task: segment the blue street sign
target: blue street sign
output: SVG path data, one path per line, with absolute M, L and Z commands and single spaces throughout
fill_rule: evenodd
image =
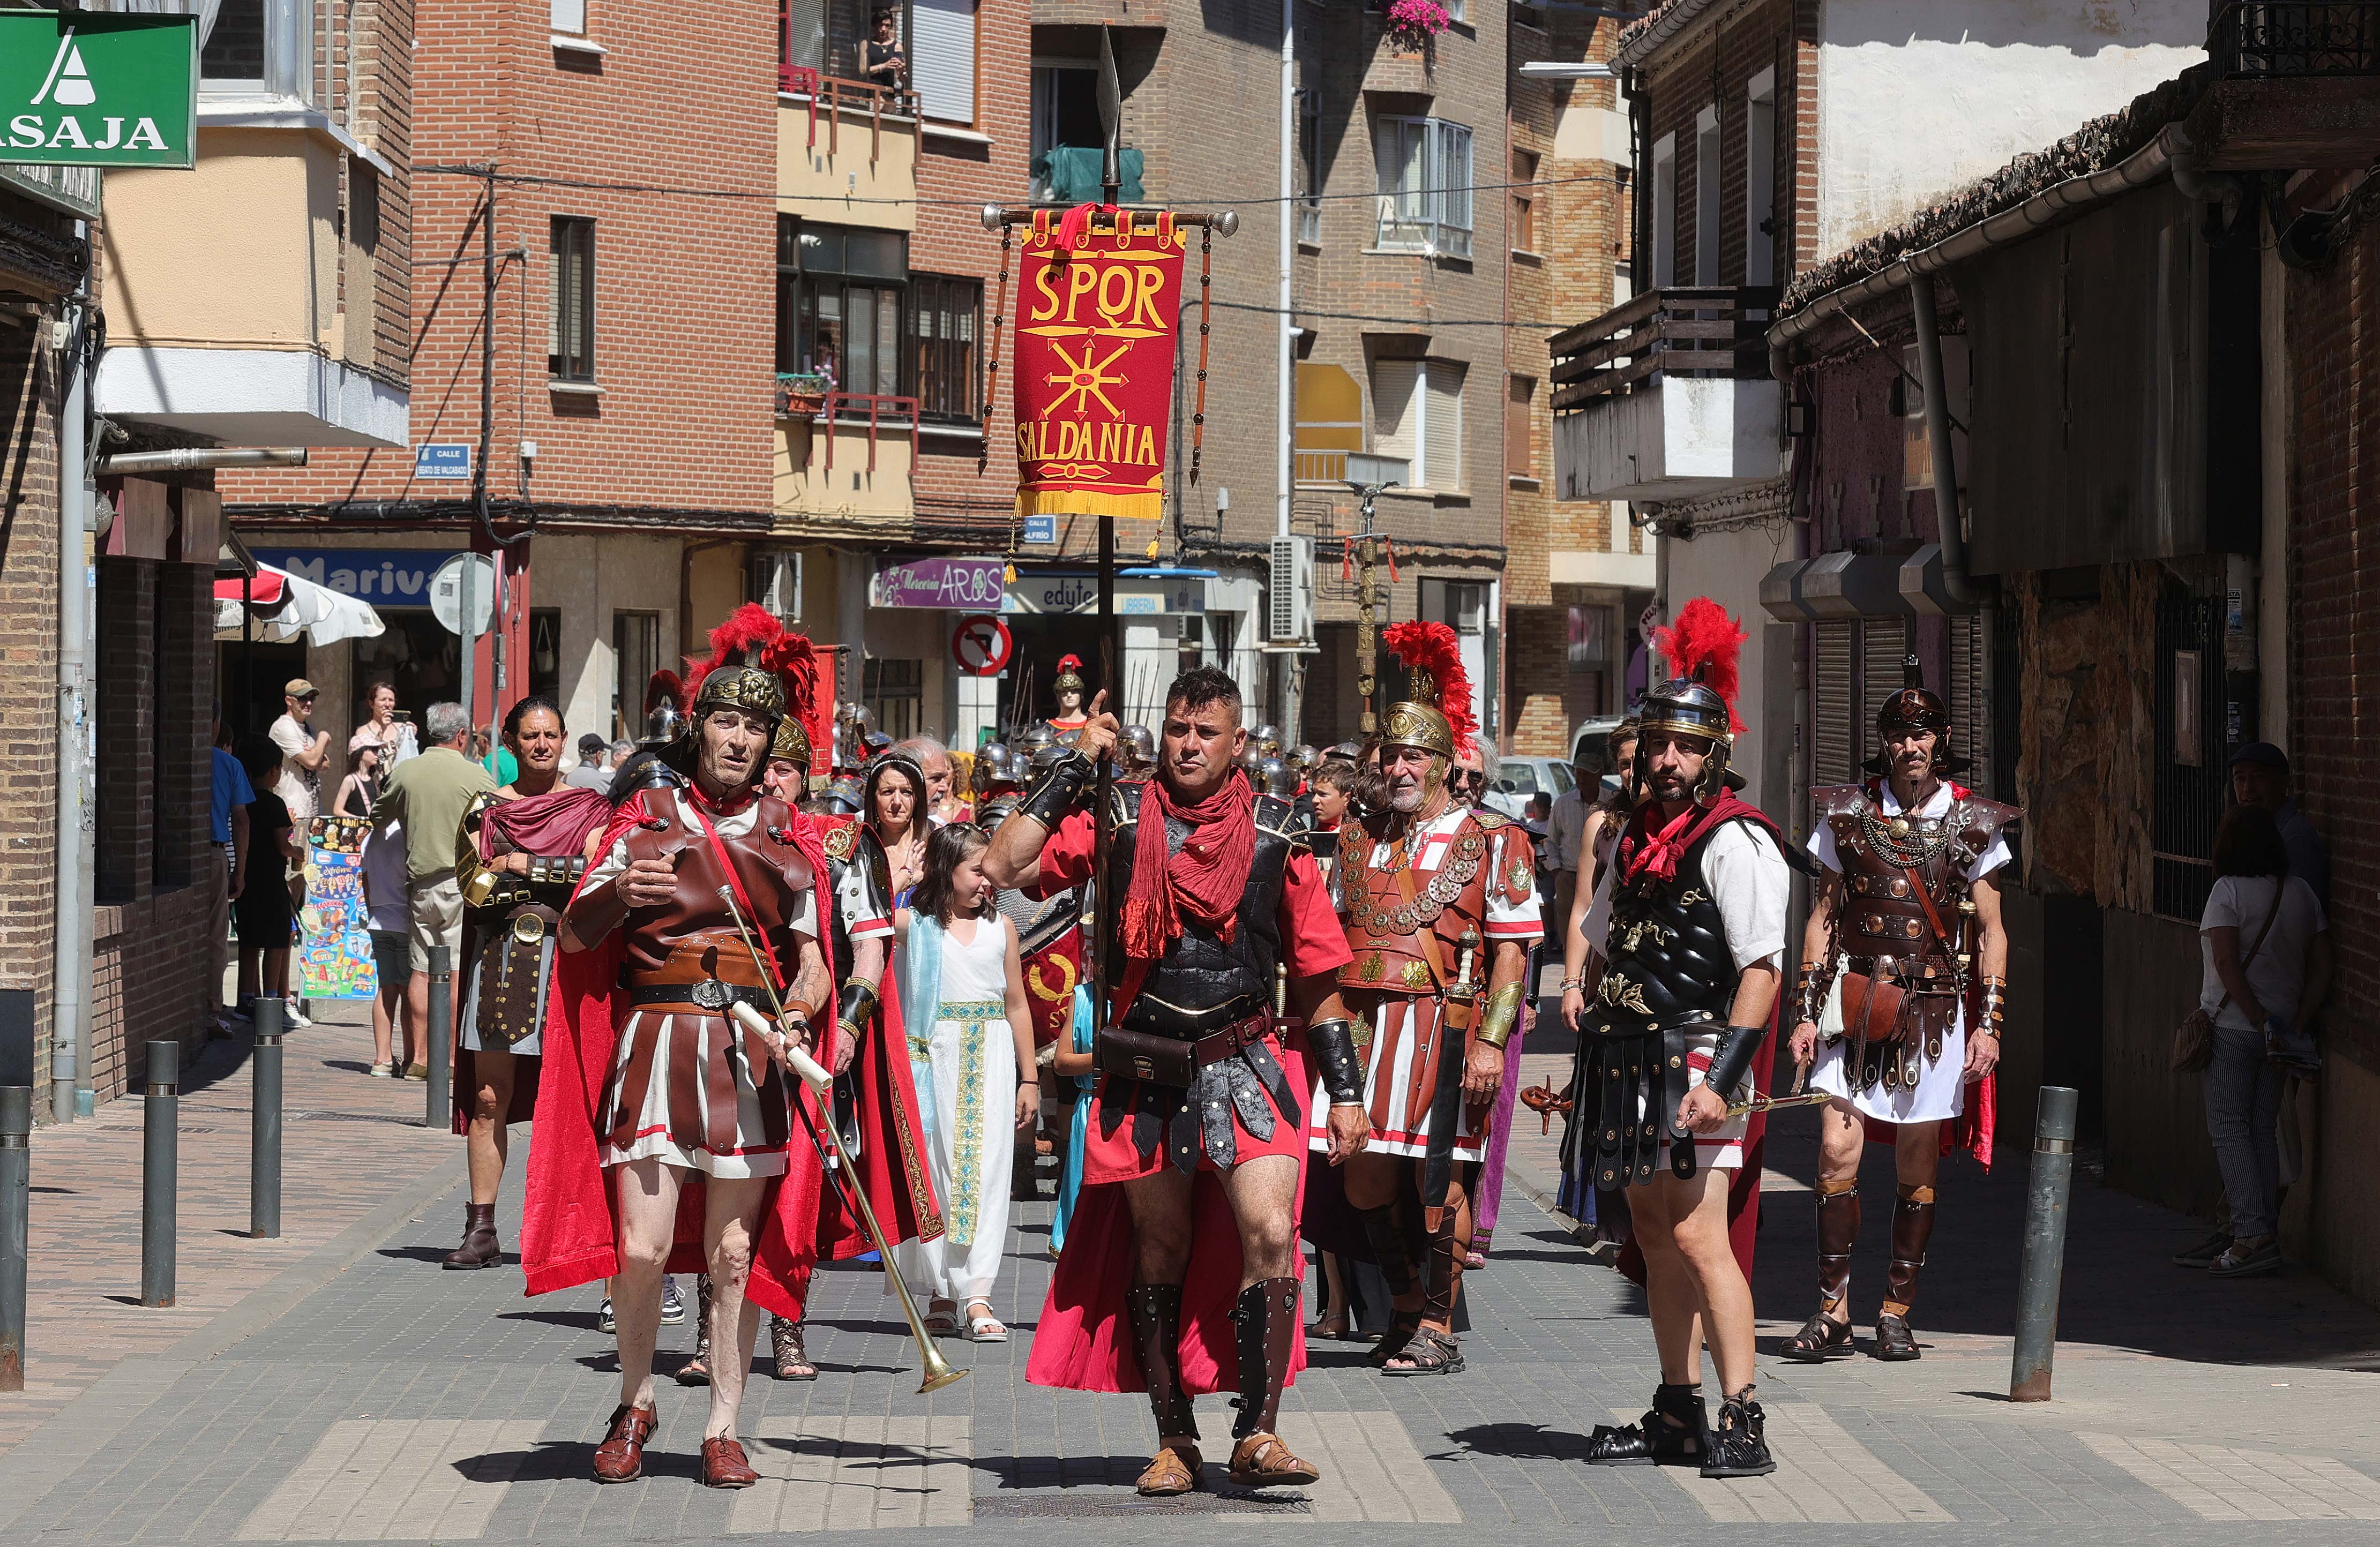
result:
M 1054 544 L 1057 540 L 1056 517 L 1054 514 L 1027 514 L 1024 519 L 1023 541 L 1029 544 Z
M 467 442 L 430 442 L 417 445 L 414 477 L 422 479 L 468 480 L 472 477 L 471 461 L 471 446 Z

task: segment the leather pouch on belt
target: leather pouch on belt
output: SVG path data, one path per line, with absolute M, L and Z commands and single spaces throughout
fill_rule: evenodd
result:
M 1871 1045 L 1894 1042 L 1911 1034 L 1911 1018 L 1903 1014 L 1906 992 L 1891 980 L 1844 971 L 1840 976 L 1840 997 L 1845 1033 Z
M 1196 1081 L 1198 1069 L 1191 1043 L 1178 1038 L 1107 1027 L 1096 1034 L 1092 1054 L 1096 1072 L 1184 1090 Z

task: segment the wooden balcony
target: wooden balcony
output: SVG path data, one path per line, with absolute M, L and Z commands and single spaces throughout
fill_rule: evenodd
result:
M 2365 167 L 2380 153 L 2380 92 L 2373 89 L 2380 72 L 2380 0 L 2332 0 L 2328 3 L 2293 3 L 2289 0 L 2242 0 L 2218 11 L 2206 45 L 2216 79 L 2189 115 L 2186 132 L 2204 166 L 2216 172 Z
M 1558 498 L 1653 500 L 1692 498 L 1777 477 L 1780 466 L 1781 391 L 1768 374 L 1766 333 L 1779 293 L 1775 287 L 1670 287 L 1646 293 L 1551 340 Z

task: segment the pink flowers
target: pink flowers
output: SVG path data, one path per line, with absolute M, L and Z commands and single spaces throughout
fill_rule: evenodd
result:
M 1447 7 L 1438 0 L 1390 0 L 1385 11 L 1386 30 L 1392 45 L 1408 52 L 1422 52 L 1450 23 Z

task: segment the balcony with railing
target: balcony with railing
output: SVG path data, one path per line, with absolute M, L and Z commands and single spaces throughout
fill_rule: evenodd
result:
M 1775 287 L 1671 287 L 1648 292 L 1587 322 L 1559 334 L 1551 341 L 1557 491 L 1564 499 L 1673 500 L 1718 493 L 1774 479 L 1781 471 L 1781 389 L 1768 374 L 1766 335 L 1779 293 Z
M 868 27 L 879 6 L 856 5 L 850 0 L 780 0 L 778 165 L 781 212 L 830 223 L 913 230 L 920 100 L 906 71 L 871 70 Z
M 2332 0 L 2323 4 L 2297 0 L 2240 0 L 2216 12 L 2206 46 L 2216 80 L 2192 110 L 2188 122 L 2189 138 L 2204 166 L 2220 171 L 2364 166 L 2380 154 L 2380 95 L 2373 87 L 2380 73 L 2380 0 Z
M 833 389 L 823 377 L 779 375 L 775 389 L 777 415 L 774 502 L 781 530 L 801 532 L 840 525 L 880 534 L 907 531 L 915 514 L 911 481 L 917 460 L 919 403 L 914 396 L 849 393 Z

